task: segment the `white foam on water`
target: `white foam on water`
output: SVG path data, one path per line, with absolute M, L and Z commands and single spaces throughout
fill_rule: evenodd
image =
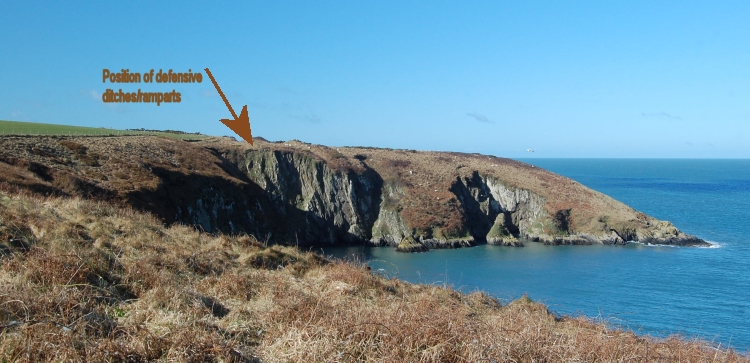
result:
M 711 249 L 716 248 L 722 248 L 723 246 L 719 242 L 711 241 L 705 241 L 711 245 L 709 246 L 699 246 L 696 248 L 707 248 Z
M 645 243 L 634 241 L 629 241 L 629 243 L 637 244 L 646 247 L 667 247 L 671 248 L 684 247 L 686 246 L 673 245 L 663 244 L 655 244 Z M 685 247 L 694 248 L 707 248 L 711 249 L 716 248 L 722 248 L 722 245 L 720 243 L 712 241 L 705 241 L 710 244 L 708 245 L 710 246 L 687 246 Z
M 679 247 L 681 246 L 674 245 L 662 244 L 658 244 L 644 243 L 636 241 L 632 241 L 629 243 L 632 243 L 640 245 L 646 247 L 668 247 L 672 248 Z

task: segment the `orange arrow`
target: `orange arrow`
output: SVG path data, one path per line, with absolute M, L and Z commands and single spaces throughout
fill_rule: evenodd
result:
M 234 120 L 224 119 L 219 120 L 228 127 L 244 140 L 252 145 L 253 145 L 253 141 L 251 131 L 247 109 L 246 105 L 243 107 L 239 117 L 237 116 L 217 83 L 208 68 L 204 68 L 206 72 L 234 118 Z

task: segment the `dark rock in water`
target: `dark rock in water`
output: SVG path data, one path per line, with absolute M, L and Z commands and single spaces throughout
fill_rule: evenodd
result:
M 592 245 L 595 241 L 599 241 L 595 238 L 588 239 L 582 236 L 572 235 L 566 236 L 545 236 L 537 238 L 537 242 L 540 242 L 546 245 Z
M 680 231 L 671 223 L 667 221 L 657 221 L 650 230 L 640 230 L 636 232 L 636 237 L 635 241 L 646 244 L 659 244 L 666 245 L 689 246 L 696 246 L 707 247 L 711 245 L 705 241 L 694 236 L 686 234 Z
M 476 245 L 472 238 L 458 239 L 438 239 L 432 238 L 430 239 L 420 239 L 421 243 L 430 249 L 452 249 L 466 247 L 471 247 Z
M 424 252 L 429 251 L 428 247 L 417 241 L 411 236 L 404 237 L 396 248 L 397 252 Z
M 509 237 L 493 238 L 488 238 L 487 241 L 488 244 L 493 245 L 512 247 L 524 247 L 524 243 L 514 237 L 510 236 Z

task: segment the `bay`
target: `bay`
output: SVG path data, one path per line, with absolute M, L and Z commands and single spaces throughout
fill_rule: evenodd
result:
M 583 315 L 644 334 L 663 337 L 673 334 L 700 338 L 743 351 L 750 351 L 750 160 L 664 159 L 527 159 L 523 161 L 571 178 L 659 219 L 668 220 L 684 232 L 695 235 L 714 244 L 713 248 L 701 248 L 631 245 L 623 246 L 550 246 L 529 242 L 522 248 L 481 245 L 476 247 L 452 250 L 434 250 L 427 253 L 410 254 L 398 253 L 392 248 L 336 247 L 323 250 L 327 254 L 336 257 L 357 259 L 368 264 L 378 273 L 412 282 L 451 286 L 465 292 L 482 290 L 506 302 L 526 294 L 533 300 L 543 302 L 558 315 Z

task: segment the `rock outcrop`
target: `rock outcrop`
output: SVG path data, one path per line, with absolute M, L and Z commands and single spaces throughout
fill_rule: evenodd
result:
M 246 232 L 266 241 L 301 245 L 366 244 L 376 246 L 394 246 L 403 251 L 466 247 L 481 243 L 522 247 L 525 240 L 554 244 L 623 244 L 633 241 L 655 244 L 686 245 L 706 245 L 704 241 L 681 232 L 670 223 L 657 220 L 571 180 L 524 163 L 485 155 L 363 148 L 333 148 L 299 142 L 271 143 L 258 139 L 254 146 L 219 138 L 190 142 L 151 137 L 64 138 L 44 137 L 10 137 L 0 140 L 0 185 L 45 194 L 77 195 L 125 204 L 157 214 L 167 223 L 187 223 L 210 232 L 235 233 Z
M 429 250 L 429 248 L 423 244 L 417 241 L 411 236 L 407 236 L 396 246 L 396 250 L 400 252 L 425 252 Z

